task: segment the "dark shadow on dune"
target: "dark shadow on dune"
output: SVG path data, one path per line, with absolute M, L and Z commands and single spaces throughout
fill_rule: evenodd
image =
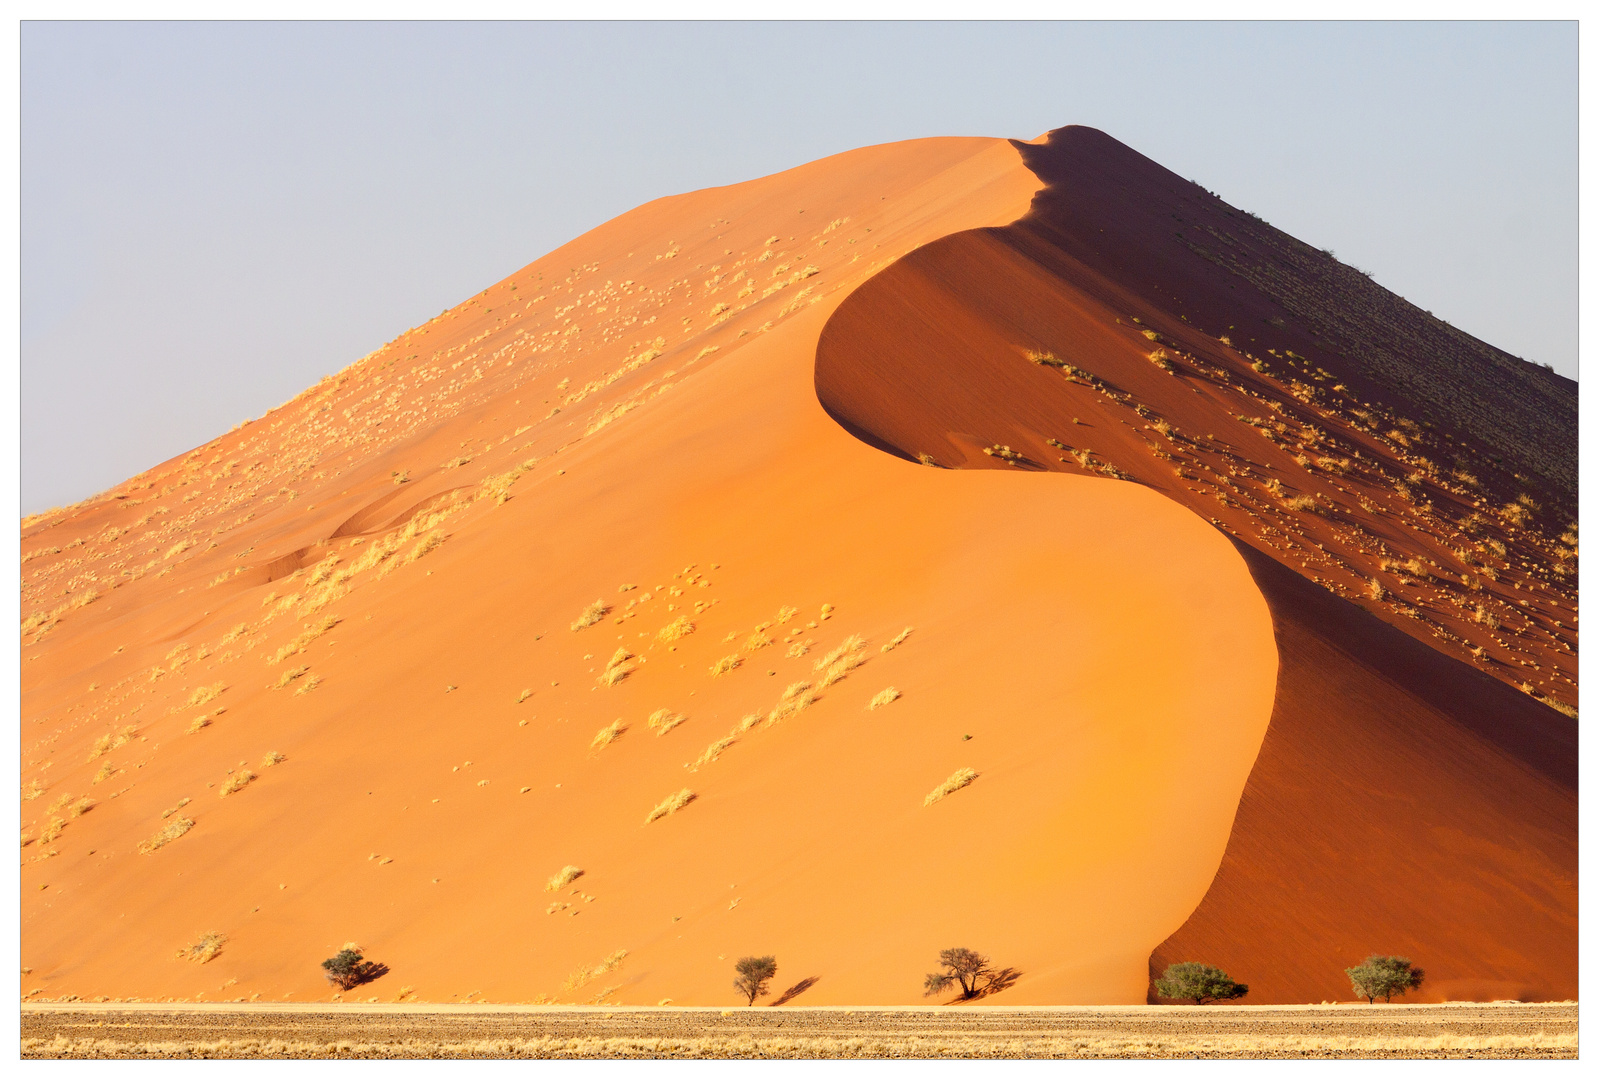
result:
M 783 1005 L 811 988 L 820 980 L 820 976 L 812 976 L 803 979 L 786 990 L 775 1000 L 768 1004 L 772 1007 Z
M 1057 129 L 1044 145 L 1014 144 L 1043 185 L 1026 216 L 1011 225 L 950 234 L 891 263 L 845 298 L 820 332 L 815 390 L 826 413 L 862 442 L 904 459 L 921 453 L 983 469 L 961 432 L 981 444 L 1026 447 L 1053 433 L 1091 445 L 1094 457 L 1154 478 L 1148 441 L 1136 427 L 1099 420 L 1028 365 L 1021 350 L 1049 346 L 1074 365 L 1101 367 L 1131 387 L 1147 383 L 1144 367 L 1094 352 L 1099 316 L 1053 316 L 1059 305 L 1178 318 L 1206 334 L 1228 333 L 1325 358 L 1361 401 L 1377 400 L 1477 443 L 1548 496 L 1551 514 L 1575 511 L 1575 384 L 1457 331 L 1332 258 L 1268 226 L 1096 130 Z M 1260 1004 L 1337 1000 L 1349 992 L 1342 970 L 1376 948 L 1411 955 L 1438 978 L 1539 986 L 1554 1000 L 1577 994 L 1577 724 L 1574 720 L 1332 592 L 1269 553 L 1232 538 L 1270 610 L 1280 659 L 1275 705 L 1215 878 L 1187 922 L 1150 955 L 1152 973 L 1173 961 L 1202 959 L 1247 982 Z M 1098 373 L 1062 373 L 1070 381 L 1122 395 Z M 1211 512 L 1179 488 L 1167 495 L 1204 517 Z M 1174 423 L 1189 425 L 1181 404 L 1168 399 Z

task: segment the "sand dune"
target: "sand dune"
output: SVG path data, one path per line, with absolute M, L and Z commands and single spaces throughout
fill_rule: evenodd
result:
M 26 988 L 48 996 L 325 998 L 317 963 L 352 939 L 391 972 L 357 995 L 458 999 L 726 1003 L 738 955 L 775 952 L 784 987 L 815 978 L 798 1003 L 916 1002 L 940 947 L 969 944 L 1022 971 L 1010 1002 L 1140 1001 L 1148 952 L 1190 913 L 1214 873 L 1269 715 L 1277 665 L 1268 612 L 1239 555 L 1199 518 L 1153 491 L 1092 478 L 934 473 L 865 448 L 826 417 L 811 390 L 817 334 L 839 298 L 880 263 L 953 230 L 1016 218 L 1037 184 L 1005 142 L 936 140 L 861 151 L 747 185 L 653 203 L 567 246 L 270 416 L 95 503 L 29 526 L 24 550 L 84 543 L 102 580 L 137 551 L 162 557 L 149 572 L 28 637 L 27 772 L 47 789 L 23 808 L 36 831 L 61 795 L 93 797 L 93 809 L 23 849 Z M 178 526 L 106 549 L 104 537 L 156 507 Z M 175 957 L 208 929 L 228 940 L 204 965 Z M 94 740 L 130 724 L 135 740 L 91 759 Z M 184 819 L 193 827 L 147 855 L 138 845 Z M 977 779 L 929 806 L 930 792 L 968 768 Z M 568 864 L 584 873 L 551 891 L 545 883 Z M 1180 813 L 1149 794 L 1184 789 Z M 867 705 L 890 686 L 902 696 L 877 710 Z M 297 476 L 269 473 L 299 453 Z M 244 768 L 256 778 L 219 798 Z
M 24 995 L 35 998 L 326 1000 L 317 964 L 357 941 L 388 972 L 346 1000 L 730 1003 L 733 960 L 773 952 L 795 1005 L 917 1003 L 938 949 L 965 944 L 988 953 L 1019 980 L 991 1000 L 1009 1005 L 1143 1002 L 1149 963 L 1190 948 L 1238 968 L 1260 1001 L 1337 995 L 1337 970 L 1370 948 L 1412 948 L 1437 979 L 1573 995 L 1574 724 L 1508 684 L 1511 663 L 1534 694 L 1574 702 L 1574 576 L 1549 582 L 1565 473 L 1558 446 L 1521 468 L 1538 476 L 1531 522 L 1475 525 L 1469 569 L 1438 522 L 1509 498 L 1504 476 L 1480 465 L 1482 493 L 1454 497 L 1432 476 L 1381 488 L 1438 437 L 1405 426 L 1397 404 L 1363 435 L 1295 363 L 1327 364 L 1348 387 L 1413 386 L 1432 392 L 1408 362 L 1359 366 L 1364 384 L 1291 333 L 1231 349 L 1210 337 L 1209 309 L 1141 297 L 1116 266 L 1142 265 L 1122 237 L 1095 268 L 1059 240 L 1072 149 L 1117 164 L 1115 148 L 1058 134 L 1036 143 L 934 138 L 855 151 L 729 188 L 658 199 L 567 244 L 261 418 L 86 502 L 23 522 Z M 1341 890 L 1347 863 L 1374 881 L 1385 868 L 1434 875 L 1359 923 Z M 1326 517 L 1281 509 L 1301 489 L 1294 443 L 1352 462 L 1314 492 L 1337 506 Z M 1537 421 L 1474 419 L 1450 434 L 1548 442 Z M 1431 936 L 1410 928 L 1449 881 L 1466 883 Z M 1542 377 L 1484 358 L 1494 377 L 1533 396 Z M 1411 813 L 1381 814 L 1368 803 L 1403 778 Z M 1368 572 L 1390 582 L 1386 600 L 1350 603 Z M 178 954 L 213 930 L 225 940 L 203 963 Z M 1476 580 L 1477 621 L 1443 599 Z M 1153 364 L 1143 329 L 1159 335 L 1175 374 Z M 1237 420 L 1240 382 L 1265 429 Z M 1395 555 L 1437 560 L 1410 570 L 1377 567 Z

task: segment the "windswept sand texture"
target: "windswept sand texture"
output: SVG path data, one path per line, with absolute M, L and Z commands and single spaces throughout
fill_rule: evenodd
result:
M 912 461 L 923 454 L 943 468 L 1123 476 L 1193 509 L 1233 537 L 1271 607 L 1282 664 L 1271 724 L 1215 884 L 1191 919 L 1150 957 L 1152 976 L 1173 961 L 1202 959 L 1251 985 L 1250 1002 L 1312 1002 L 1349 996 L 1342 970 L 1373 951 L 1408 955 L 1430 973 L 1421 1000 L 1576 996 L 1576 557 L 1575 510 L 1575 385 L 1442 325 L 1352 270 L 1261 223 L 1091 128 L 1065 128 L 1019 149 L 1046 185 L 1016 224 L 954 234 L 912 253 L 848 297 L 822 333 L 816 389 L 828 412 L 866 441 Z
M 840 301 L 871 274 L 938 237 L 1020 218 L 1039 184 L 1014 145 L 995 140 L 936 139 L 863 149 L 740 186 L 659 200 L 592 231 L 264 416 L 88 502 L 23 523 L 23 995 L 32 998 L 326 999 L 317 963 L 353 940 L 388 971 L 347 999 L 726 1004 L 736 957 L 773 952 L 796 1004 L 914 1003 L 941 947 L 969 945 L 1022 972 L 1005 1004 L 1143 1001 L 1149 952 L 1191 915 L 1216 873 L 1277 692 L 1278 654 L 1266 601 L 1239 552 L 1200 517 L 1156 490 L 1095 476 L 933 471 L 866 447 L 827 417 L 814 392 L 818 335 Z M 968 768 L 977 777 L 928 806 L 927 794 Z M 890 685 L 902 696 L 875 710 L 867 705 Z

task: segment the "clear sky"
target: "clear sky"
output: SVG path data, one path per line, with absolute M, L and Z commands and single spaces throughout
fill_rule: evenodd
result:
M 1503 349 L 1576 377 L 1578 316 L 1578 60 L 1576 23 L 817 23 L 23 24 L 21 36 L 21 511 L 76 501 L 226 431 L 599 223 L 657 196 L 753 178 L 861 145 L 933 135 L 1033 136 L 1070 122 L 1092 125 L 1317 247 L 1328 248 L 1420 306 Z

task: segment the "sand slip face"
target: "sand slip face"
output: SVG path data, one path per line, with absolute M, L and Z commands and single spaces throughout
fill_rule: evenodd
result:
M 1234 549 L 1191 512 L 1139 486 L 1090 477 L 960 473 L 914 467 L 859 442 L 826 415 L 812 391 L 818 334 L 839 300 L 884 262 L 949 232 L 1014 220 L 1037 185 L 1010 145 L 982 140 L 930 140 L 856 152 L 739 187 L 657 201 L 590 233 L 263 419 L 88 505 L 28 523 L 23 552 L 41 551 L 24 651 L 24 777 L 46 790 L 23 803 L 24 988 L 47 995 L 302 999 L 327 995 L 316 964 L 352 940 L 391 972 L 349 997 L 526 1000 L 726 1003 L 737 956 L 776 953 L 780 991 L 814 978 L 795 1003 L 915 1003 L 939 948 L 968 945 L 1021 972 L 1005 1003 L 1140 1002 L 1149 950 L 1187 917 L 1213 877 L 1271 708 L 1277 658 L 1265 604 Z M 175 956 L 213 929 L 227 940 L 207 963 Z M 67 572 L 117 585 L 74 607 Z

